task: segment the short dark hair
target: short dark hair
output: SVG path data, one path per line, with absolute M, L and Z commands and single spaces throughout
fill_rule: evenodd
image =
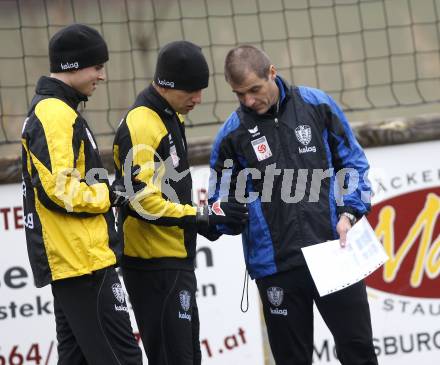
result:
M 250 71 L 254 72 L 259 78 L 267 79 L 268 77 L 271 61 L 265 52 L 254 46 L 250 45 L 241 45 L 230 50 L 225 59 L 224 72 L 226 81 L 240 84 L 244 81 L 246 74 Z

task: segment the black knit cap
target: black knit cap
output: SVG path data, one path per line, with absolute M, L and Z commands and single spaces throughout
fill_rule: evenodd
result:
M 91 66 L 103 64 L 108 61 L 109 57 L 106 43 L 100 34 L 94 29 L 86 25 L 80 24 L 73 24 L 63 28 L 53 35 L 49 43 L 50 71 L 55 73 L 81 69 Z
M 176 41 L 167 44 L 159 51 L 154 79 L 154 83 L 162 87 L 190 91 L 202 90 L 208 86 L 209 76 L 209 67 L 200 47 L 188 41 Z

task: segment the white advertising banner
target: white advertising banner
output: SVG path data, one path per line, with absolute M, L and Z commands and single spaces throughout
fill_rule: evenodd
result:
M 438 365 L 440 352 L 440 223 L 438 219 L 440 212 L 440 141 L 367 149 L 366 153 L 371 165 L 370 179 L 374 190 L 373 207 L 368 219 L 390 258 L 383 266 L 367 279 L 369 298 L 373 324 L 374 340 L 380 365 Z M 0 365 L 35 364 L 56 364 L 56 342 L 50 288 L 35 289 L 26 252 L 23 226 L 27 222 L 22 213 L 21 184 L 0 186 Z M 249 295 L 250 309 L 244 315 L 240 310 L 244 270 L 240 237 L 224 237 L 213 243 L 199 237 L 197 258 L 198 300 L 201 323 L 201 346 L 204 364 L 248 364 L 256 365 L 263 364 L 263 352 L 258 295 L 254 282 L 250 283 Z M 334 351 L 334 341 L 317 313 L 315 324 L 315 347 L 313 356 L 314 364 L 338 364 Z M 209 172 L 205 166 L 192 170 L 195 201 L 206 199 L 206 189 Z
M 53 302 L 50 286 L 40 289 L 34 287 L 32 274 L 27 255 L 24 228 L 27 219 L 23 217 L 21 184 L 0 185 L 0 365 L 52 365 L 57 364 L 56 336 L 53 312 Z M 263 364 L 263 346 L 257 289 L 253 282 L 249 284 L 249 300 L 251 304 L 248 312 L 243 314 L 240 309 L 244 272 L 241 243 L 236 237 L 226 237 L 211 243 L 203 237 L 199 237 L 198 244 L 196 273 L 198 284 L 197 296 L 201 326 L 200 338 L 203 361 L 205 365 L 236 364 Z M 207 186 L 208 169 L 193 172 L 195 196 L 199 196 L 203 186 Z M 131 311 L 133 330 L 137 333 L 137 328 Z M 145 357 L 144 364 L 148 364 Z

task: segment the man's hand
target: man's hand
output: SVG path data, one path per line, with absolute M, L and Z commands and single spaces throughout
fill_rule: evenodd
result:
M 123 183 L 123 178 L 118 178 L 120 179 L 115 179 L 111 185 L 109 191 L 109 195 L 112 208 L 113 207 L 121 207 L 125 205 L 129 202 L 129 198 L 127 193 L 126 192 L 125 187 Z
M 143 182 L 136 179 L 140 172 L 140 165 L 136 165 L 131 167 L 131 178 L 130 182 L 132 187 L 128 189 L 133 194 L 129 194 L 125 185 L 124 177 L 119 178 L 114 181 L 110 187 L 110 196 L 111 206 L 116 207 L 120 207 L 125 205 L 129 203 L 131 198 L 137 194 L 141 190 L 147 185 Z
M 352 226 L 348 217 L 344 215 L 341 215 L 337 224 L 336 229 L 336 230 L 340 237 L 340 246 L 345 248 L 346 244 L 346 239 L 347 233 Z
M 197 224 L 207 225 L 228 224 L 232 224 L 243 225 L 247 222 L 248 218 L 248 210 L 246 204 L 240 203 L 235 200 L 228 202 L 223 202 L 219 200 L 210 205 L 209 204 L 198 208 L 196 218 Z

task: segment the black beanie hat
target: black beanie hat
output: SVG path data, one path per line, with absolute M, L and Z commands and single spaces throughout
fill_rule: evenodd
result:
M 59 30 L 50 40 L 49 45 L 50 71 L 55 73 L 81 69 L 88 67 L 105 63 L 109 59 L 107 46 L 101 35 L 94 29 L 88 26 L 81 24 L 73 24 Z
M 175 41 L 163 46 L 159 52 L 157 62 L 154 78 L 154 82 L 161 87 L 181 90 L 192 91 L 204 89 L 208 86 L 209 76 L 209 67 L 200 47 L 188 41 Z

